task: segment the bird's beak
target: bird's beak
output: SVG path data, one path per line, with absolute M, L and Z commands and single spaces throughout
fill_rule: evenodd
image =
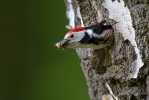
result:
M 64 49 L 65 51 L 65 47 L 67 46 L 69 40 L 64 39 L 60 41 L 59 41 L 54 44 L 54 47 L 58 49 L 58 51 L 61 47 L 63 51 Z

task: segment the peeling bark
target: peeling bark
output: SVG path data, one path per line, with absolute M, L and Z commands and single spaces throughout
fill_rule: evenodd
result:
M 110 93 L 107 87 L 106 86 L 106 82 L 110 86 L 115 96 L 118 97 L 118 100 L 149 100 L 149 47 L 148 43 L 149 43 L 149 2 L 148 0 L 124 0 L 125 6 L 130 10 L 131 16 L 133 23 L 133 27 L 135 30 L 135 38 L 139 51 L 140 49 L 140 54 L 145 65 L 141 67 L 138 74 L 138 77 L 134 79 L 131 76 L 135 69 L 133 66 L 134 61 L 137 59 L 137 55 L 134 49 L 134 47 L 130 42 L 129 40 L 124 40 L 124 38 L 117 28 L 115 26 L 117 22 L 116 21 L 109 18 L 109 13 L 105 7 L 101 4 L 106 0 L 65 0 L 65 1 L 67 5 L 67 13 L 70 9 L 69 8 L 70 3 L 72 4 L 74 12 L 75 17 L 75 27 L 82 26 L 80 21 L 81 19 L 77 16 L 78 14 L 77 8 L 80 7 L 80 13 L 85 26 L 87 26 L 100 22 L 100 21 L 105 19 L 111 23 L 114 28 L 115 33 L 115 43 L 108 47 L 99 50 L 87 49 L 80 48 L 76 49 L 77 53 L 79 56 L 81 60 L 81 65 L 87 82 L 90 98 L 92 100 L 113 100 L 111 99 L 102 99 L 103 96 L 110 94 Z M 122 0 L 118 0 L 119 3 Z M 114 1 L 116 0 L 111 0 Z

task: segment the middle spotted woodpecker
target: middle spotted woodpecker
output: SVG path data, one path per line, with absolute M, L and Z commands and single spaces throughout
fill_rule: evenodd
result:
M 59 49 L 61 46 L 64 50 L 65 47 L 70 48 L 87 48 L 100 49 L 105 47 L 108 46 L 114 42 L 114 31 L 112 27 L 112 25 L 105 20 L 104 20 L 99 23 L 95 25 L 93 25 L 86 27 L 78 27 L 71 30 L 65 35 L 64 39 L 54 44 L 55 47 Z

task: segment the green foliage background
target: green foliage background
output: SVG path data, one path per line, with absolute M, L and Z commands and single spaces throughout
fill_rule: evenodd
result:
M 0 0 L 0 32 L 2 36 L 0 38 L 1 50 L 0 54 L 1 58 L 0 69 L 0 100 L 89 100 L 87 87 L 85 78 L 83 74 L 82 70 L 80 66 L 80 60 L 77 55 L 75 49 L 67 49 L 66 51 L 58 50 L 53 47 L 53 43 L 54 43 L 62 39 L 68 30 L 65 29 L 65 25 L 67 25 L 68 21 L 66 17 L 66 9 L 65 4 L 63 0 Z

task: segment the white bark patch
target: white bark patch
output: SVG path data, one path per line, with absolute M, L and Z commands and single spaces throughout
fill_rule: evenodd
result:
M 75 16 L 73 7 L 71 2 L 73 2 L 71 0 L 67 0 L 69 5 L 67 9 L 67 16 L 69 20 L 69 25 L 73 28 L 75 28 L 75 21 L 74 23 L 75 19 Z
M 137 59 L 133 62 L 134 72 L 133 71 L 132 75 L 130 75 L 130 78 L 137 78 L 137 77 L 139 70 L 144 64 L 140 55 L 140 51 L 137 46 L 137 44 L 135 40 L 135 31 L 133 27 L 132 26 L 132 21 L 129 9 L 126 7 L 124 7 L 124 2 L 125 1 L 121 0 L 120 1 L 119 3 L 118 0 L 115 0 L 113 3 L 112 0 L 105 0 L 102 5 L 108 10 L 109 14 L 109 18 L 114 20 L 119 23 L 116 24 L 117 31 L 118 29 L 120 33 L 121 33 L 125 40 L 128 39 L 134 47 L 135 51 L 135 52 L 137 55 Z
M 102 96 L 102 100 L 114 100 L 113 97 L 109 94 L 104 95 Z
M 118 100 L 118 96 L 117 98 L 113 93 L 112 90 L 108 84 L 107 82 L 106 85 L 110 93 L 110 94 L 114 99 L 112 100 L 116 99 L 114 100 Z M 111 100 L 113 99 L 108 99 Z
M 80 19 L 81 23 L 81 27 L 84 27 L 84 25 L 80 11 L 80 7 L 78 5 L 77 10 L 77 15 Z

